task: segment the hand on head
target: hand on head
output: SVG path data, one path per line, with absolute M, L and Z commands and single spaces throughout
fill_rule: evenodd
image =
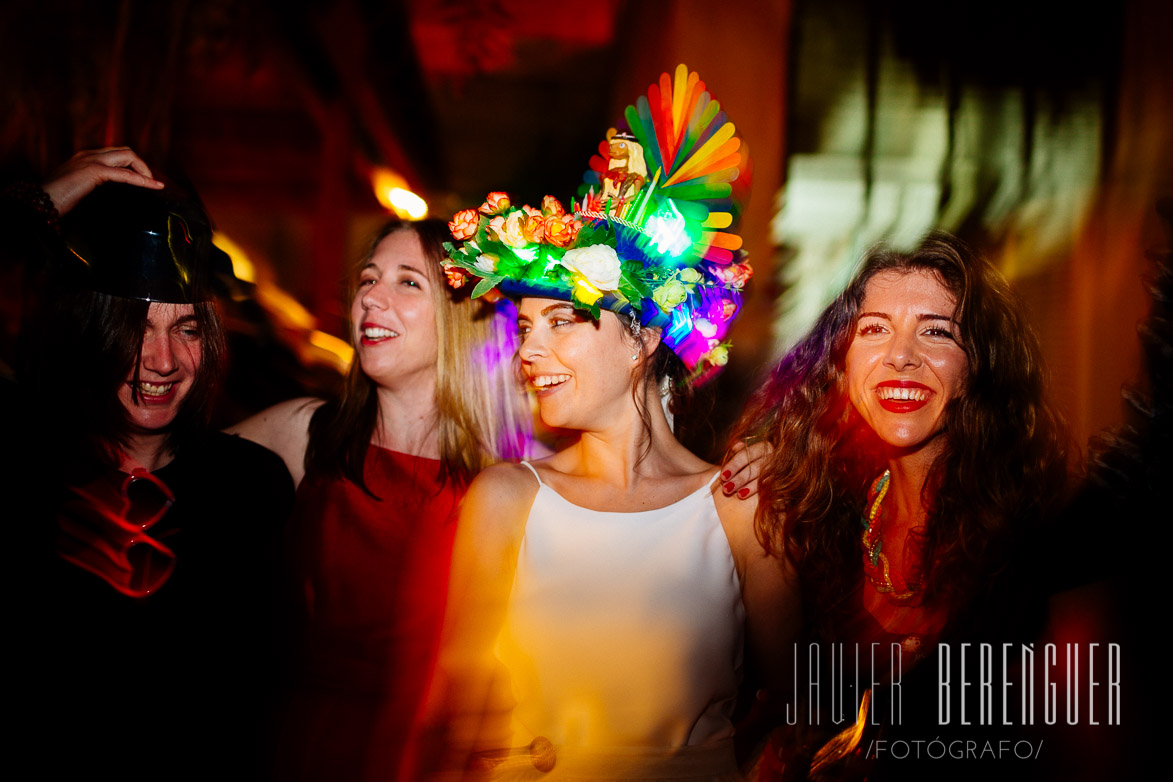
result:
M 165 185 L 154 178 L 147 164 L 128 147 L 108 147 L 103 149 L 79 151 L 48 177 L 42 186 L 51 199 L 59 214 L 67 213 L 96 188 L 106 182 L 119 182 L 151 189 L 162 189 Z

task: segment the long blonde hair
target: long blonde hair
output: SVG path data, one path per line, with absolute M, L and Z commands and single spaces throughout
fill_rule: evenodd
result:
M 511 360 L 516 350 L 515 316 L 508 301 L 495 304 L 469 298 L 467 291 L 455 291 L 447 285 L 441 263 L 445 257 L 442 243 L 450 238 L 445 222 L 436 219 L 407 223 L 393 219 L 374 235 L 368 251 L 347 277 L 346 296 L 348 306 L 357 291 L 359 272 L 370 260 L 381 241 L 401 229 L 416 233 L 425 255 L 436 317 L 437 347 L 435 400 L 437 411 L 436 422 L 443 479 L 466 485 L 480 470 L 498 461 L 522 458 L 530 454 L 533 442 L 533 419 L 528 399 L 515 377 Z M 379 418 L 375 382 L 363 373 L 356 358 L 349 369 L 341 398 L 327 402 L 315 412 L 309 428 L 310 438 L 306 454 L 306 465 L 350 480 L 369 492 L 363 475 L 366 453 Z

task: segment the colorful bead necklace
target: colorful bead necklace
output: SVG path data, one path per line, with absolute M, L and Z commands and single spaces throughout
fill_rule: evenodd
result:
M 869 500 L 866 511 L 861 520 L 863 528 L 862 543 L 864 551 L 864 567 L 865 575 L 877 592 L 884 594 L 895 600 L 905 600 L 916 594 L 922 588 L 921 584 L 906 581 L 907 591 L 897 592 L 891 579 L 889 561 L 882 551 L 883 502 L 890 483 L 890 471 L 886 471 L 873 483 L 869 493 Z

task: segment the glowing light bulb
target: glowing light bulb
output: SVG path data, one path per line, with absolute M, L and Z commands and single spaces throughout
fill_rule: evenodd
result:
M 400 188 L 392 188 L 388 194 L 391 207 L 399 217 L 412 220 L 420 220 L 428 215 L 428 207 L 423 198 L 408 190 Z
M 411 220 L 420 220 L 427 216 L 428 208 L 424 199 L 410 190 L 406 181 L 402 176 L 385 167 L 379 167 L 372 170 L 371 181 L 375 195 L 382 205 L 402 219 Z

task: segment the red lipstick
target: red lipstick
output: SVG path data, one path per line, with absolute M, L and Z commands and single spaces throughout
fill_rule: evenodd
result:
M 371 338 L 366 335 L 367 329 L 382 329 L 394 332 L 395 330 L 377 323 L 371 322 L 363 322 L 360 327 L 359 332 L 359 340 L 362 345 L 374 345 L 395 338 L 392 336 L 377 338 Z
M 914 381 L 902 380 L 891 380 L 879 383 L 876 387 L 875 392 L 879 399 L 880 406 L 886 411 L 899 414 L 914 412 L 924 407 L 935 393 L 928 386 Z M 901 389 L 902 393 L 890 394 L 886 393 L 883 389 Z

